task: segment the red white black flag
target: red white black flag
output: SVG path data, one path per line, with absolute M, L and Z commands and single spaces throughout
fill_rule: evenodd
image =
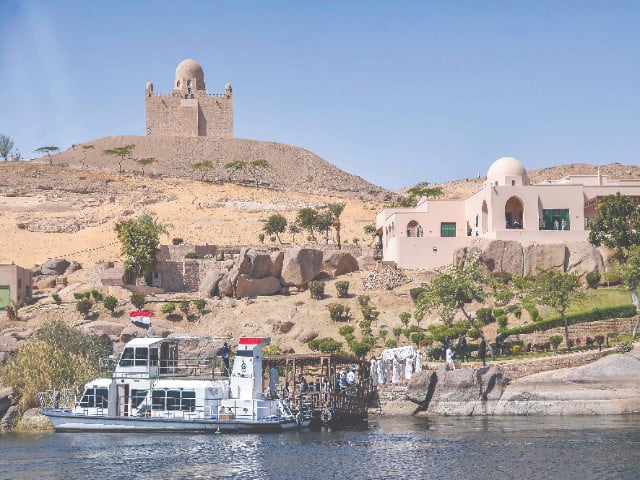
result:
M 141 328 L 149 328 L 151 325 L 151 318 L 154 313 L 147 311 L 131 311 L 130 315 L 132 323 Z

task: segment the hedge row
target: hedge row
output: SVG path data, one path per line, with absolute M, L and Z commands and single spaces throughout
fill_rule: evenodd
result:
M 589 311 L 570 314 L 566 316 L 568 325 L 572 325 L 614 318 L 624 318 L 631 317 L 637 314 L 636 308 L 633 304 L 602 308 L 597 308 Z M 519 327 L 502 330 L 501 331 L 505 336 L 538 332 L 565 326 L 561 317 L 554 317 L 552 318 L 532 323 Z

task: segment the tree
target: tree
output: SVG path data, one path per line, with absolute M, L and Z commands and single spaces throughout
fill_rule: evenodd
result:
M 198 162 L 191 164 L 191 168 L 194 170 L 201 170 L 202 172 L 202 181 L 206 180 L 205 179 L 206 172 L 212 169 L 213 165 L 211 161 L 207 160 L 206 161 Z
M 194 307 L 197 311 L 200 317 L 201 316 L 202 316 L 206 307 L 206 300 L 202 298 L 199 298 L 192 301 Z
M 631 295 L 632 301 L 636 308 L 640 309 L 640 302 L 638 298 L 637 290 L 640 285 L 640 246 L 634 246 L 629 249 L 629 253 L 627 257 L 627 261 L 616 269 L 614 271 L 618 276 L 623 286 L 627 288 Z M 637 332 L 640 325 L 640 318 L 639 316 L 633 331 L 633 338 L 637 337 Z
M 564 326 L 565 340 L 568 348 L 570 347 L 568 325 L 566 314 L 567 309 L 575 302 L 584 297 L 584 292 L 579 290 L 579 275 L 562 272 L 546 271 L 533 278 L 529 283 L 529 290 L 530 296 L 536 303 L 550 307 L 557 311 L 561 315 Z
M 340 216 L 344 210 L 346 206 L 346 202 L 342 202 L 338 203 L 329 203 L 328 208 L 332 215 L 333 219 L 333 226 L 336 232 L 336 238 L 339 251 L 341 248 L 341 240 L 340 233 L 341 229 Z
M 14 143 L 12 139 L 8 136 L 3 134 L 0 137 L 0 155 L 4 160 L 6 162 L 11 151 L 13 149 Z
M 125 159 L 130 157 L 131 153 L 135 147 L 132 143 L 124 146 L 108 149 L 103 150 L 103 155 L 112 156 L 117 157 L 118 161 L 119 169 L 119 173 L 122 173 L 122 164 Z
M 299 227 L 305 230 L 308 230 L 310 236 L 312 240 L 314 237 L 313 233 L 317 222 L 318 213 L 314 208 L 305 207 L 298 211 L 295 222 Z
M 466 319 L 473 325 L 474 320 L 465 309 L 465 305 L 474 301 L 483 302 L 486 296 L 483 286 L 488 282 L 486 276 L 479 266 L 477 254 L 472 252 L 464 257 L 458 264 L 447 267 L 441 271 L 417 298 L 416 303 L 416 309 L 414 315 L 417 320 L 421 320 L 426 312 L 436 311 L 446 325 L 451 326 L 455 315 L 457 311 L 462 312 Z
M 55 153 L 59 151 L 59 147 L 55 146 L 44 146 L 35 150 L 35 153 L 46 154 L 48 154 L 47 155 L 49 159 L 50 165 L 52 165 L 52 160 L 51 153 Z
M 256 188 L 259 188 L 259 179 L 261 171 L 269 167 L 269 163 L 265 160 L 257 160 L 249 162 L 244 161 L 240 160 L 230 162 L 226 163 L 223 167 L 225 169 L 232 170 L 233 172 L 237 172 L 244 171 L 248 174 L 254 178 L 255 182 Z
M 104 298 L 103 302 L 103 306 L 113 315 L 115 310 L 118 305 L 118 301 L 116 297 L 111 295 L 109 295 Z
M 179 309 L 187 319 L 189 317 L 190 307 L 190 303 L 187 301 L 183 301 L 179 303 Z
M 422 182 L 407 190 L 407 194 L 401 198 L 398 202 L 395 202 L 393 206 L 412 208 L 416 207 L 420 199 L 424 197 L 429 198 L 436 198 L 441 196 L 443 192 L 442 187 L 430 187 L 428 182 Z
M 331 212 L 328 210 L 317 214 L 316 218 L 315 227 L 318 232 L 324 232 L 325 241 L 328 245 L 329 237 L 329 230 L 332 226 L 334 222 L 333 216 Z
M 142 310 L 143 309 L 146 302 L 145 297 L 143 294 L 135 294 L 135 293 L 130 296 L 130 301 L 133 306 L 138 310 Z
M 150 165 L 156 162 L 157 161 L 155 157 L 147 157 L 149 158 L 145 158 L 137 159 L 136 161 L 142 168 L 142 174 L 144 177 L 144 172 L 145 166 Z
M 605 246 L 614 251 L 614 258 L 621 263 L 625 262 L 631 247 L 635 245 L 640 245 L 640 210 L 631 197 L 622 195 L 618 193 L 604 197 L 598 205 L 598 213 L 590 226 L 588 241 L 595 246 Z
M 93 306 L 93 304 L 90 299 L 84 298 L 77 301 L 76 306 L 76 310 L 83 315 L 84 318 L 86 318 L 88 314 L 91 310 Z
M 283 244 L 278 234 L 285 232 L 287 224 L 287 220 L 283 215 L 279 214 L 274 214 L 267 219 L 263 227 L 264 232 L 269 235 L 273 235 L 275 234 L 280 244 Z
M 292 241 L 291 239 L 292 244 L 295 244 L 295 235 L 300 234 L 301 230 L 297 223 L 293 222 L 291 223 L 290 223 L 288 227 L 288 231 L 291 235 L 292 237 Z
M 143 215 L 135 220 L 126 220 L 116 223 L 115 228 L 118 240 L 122 243 L 122 254 L 126 257 L 125 264 L 126 269 L 138 276 L 143 276 L 150 272 L 155 266 L 160 234 L 166 233 L 166 227 L 155 220 L 149 215 Z

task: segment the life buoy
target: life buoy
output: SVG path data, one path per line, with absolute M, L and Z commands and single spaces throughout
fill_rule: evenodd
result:
M 146 417 L 151 417 L 151 411 L 152 410 L 148 409 L 146 411 Z

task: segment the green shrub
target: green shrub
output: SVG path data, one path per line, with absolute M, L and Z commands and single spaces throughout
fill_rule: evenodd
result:
M 130 297 L 130 302 L 135 306 L 137 310 L 141 310 L 143 309 L 146 302 L 145 301 L 145 296 L 141 294 L 132 294 Z
M 62 301 L 62 300 L 59 294 L 57 293 L 53 293 L 51 296 L 53 300 L 56 305 L 60 305 Z
M 340 351 L 342 348 L 342 343 L 335 340 L 329 337 L 324 337 L 326 338 L 314 339 L 308 342 L 309 348 L 313 351 L 318 351 L 324 353 L 334 353 Z
M 426 291 L 426 288 L 422 287 L 414 287 L 416 288 L 411 288 L 409 292 L 411 298 L 414 304 L 416 303 L 419 296 Z
M 83 317 L 86 317 L 91 310 L 93 306 L 93 304 L 90 299 L 84 298 L 79 300 L 78 300 L 76 304 L 76 311 L 77 311 L 83 315 Z
M 505 315 L 500 315 L 496 317 L 496 320 L 498 324 L 499 329 L 504 329 L 507 327 L 508 321 L 508 317 Z
M 161 308 L 161 311 L 163 314 L 170 315 L 174 313 L 176 309 L 176 305 L 172 302 L 168 302 L 168 303 L 163 304 Z
M 115 309 L 118 305 L 118 301 L 116 297 L 109 295 L 104 298 L 103 302 L 103 306 L 112 314 L 114 313 Z
M 520 307 L 516 307 L 513 311 L 513 313 L 516 319 L 520 320 L 521 318 L 522 311 Z
M 423 345 L 427 337 L 426 333 L 422 332 L 411 332 L 410 335 L 411 342 L 415 344 L 418 348 L 422 345 Z
M 337 303 L 331 303 L 327 305 L 327 309 L 329 310 L 331 321 L 332 319 L 335 323 L 336 322 L 340 320 L 344 312 L 344 305 Z
M 385 342 L 385 347 L 388 348 L 397 348 L 398 344 L 396 340 L 394 339 L 390 339 Z
M 589 287 L 593 289 L 597 288 L 599 283 L 601 279 L 601 274 L 598 272 L 590 272 L 586 274 L 586 280 Z
M 188 317 L 188 315 L 190 311 L 190 302 L 186 301 L 183 301 L 179 303 L 179 308 L 185 317 Z
M 73 295 L 76 300 L 79 300 L 85 298 L 84 292 L 74 292 Z
M 548 339 L 552 346 L 553 346 L 554 350 L 557 350 L 558 347 L 562 341 L 562 339 L 563 339 L 561 335 L 552 335 Z
M 348 292 L 350 284 L 348 281 L 336 281 L 335 286 L 337 293 L 338 298 L 348 298 Z
M 378 331 L 378 336 L 384 340 L 386 340 L 387 334 L 388 336 L 388 330 L 383 328 L 380 328 Z
M 595 309 L 583 312 L 578 312 L 566 315 L 568 325 L 572 325 L 614 318 L 625 318 L 632 317 L 638 313 L 634 305 L 630 304 Z M 503 332 L 506 336 L 511 335 L 524 334 L 545 331 L 554 328 L 563 327 L 564 324 L 560 315 L 546 320 L 542 320 L 522 326 L 508 329 Z
M 13 387 L 19 402 L 19 407 L 22 412 L 31 407 L 39 406 L 38 392 L 51 389 L 76 388 L 96 377 L 99 358 L 108 354 L 110 349 L 107 343 L 97 335 L 88 335 L 77 329 L 72 328 L 61 320 L 46 322 L 14 355 L 9 356 L 0 370 L 0 375 L 4 385 Z
M 91 298 L 91 291 L 87 291 L 83 292 L 83 294 L 84 298 L 89 299 Z
M 487 325 L 495 320 L 494 315 L 493 317 L 492 309 L 488 308 L 481 308 L 476 311 L 477 320 L 482 323 L 480 323 L 480 326 Z
M 472 339 L 476 339 L 480 337 L 481 333 L 479 329 L 477 328 L 473 328 L 469 329 L 466 335 L 470 338 Z
M 311 298 L 316 300 L 320 300 L 324 297 L 324 293 L 325 283 L 324 281 L 314 281 L 316 280 L 308 282 L 308 287 L 310 292 Z
M 355 329 L 352 325 L 344 325 L 339 328 L 338 332 L 341 336 L 345 337 L 347 335 L 353 334 Z
M 394 327 L 392 330 L 393 335 L 397 338 L 395 339 L 399 339 L 403 332 L 403 329 L 400 327 Z
M 103 300 L 103 294 L 99 291 L 95 289 L 91 289 L 90 294 L 93 298 L 95 302 L 98 302 Z
M 279 355 L 281 354 L 281 348 L 276 344 L 270 344 L 263 347 L 262 351 L 263 357 Z
M 258 236 L 259 241 L 262 245 L 263 244 L 265 239 L 265 235 L 264 233 L 260 233 Z
M 361 358 L 366 356 L 372 349 L 375 345 L 375 339 L 370 336 L 365 336 L 361 341 L 353 340 L 349 342 L 349 346 L 352 351 L 356 356 Z
M 202 316 L 206 307 L 206 300 L 201 298 L 199 298 L 192 301 L 194 307 L 197 311 L 200 316 Z

